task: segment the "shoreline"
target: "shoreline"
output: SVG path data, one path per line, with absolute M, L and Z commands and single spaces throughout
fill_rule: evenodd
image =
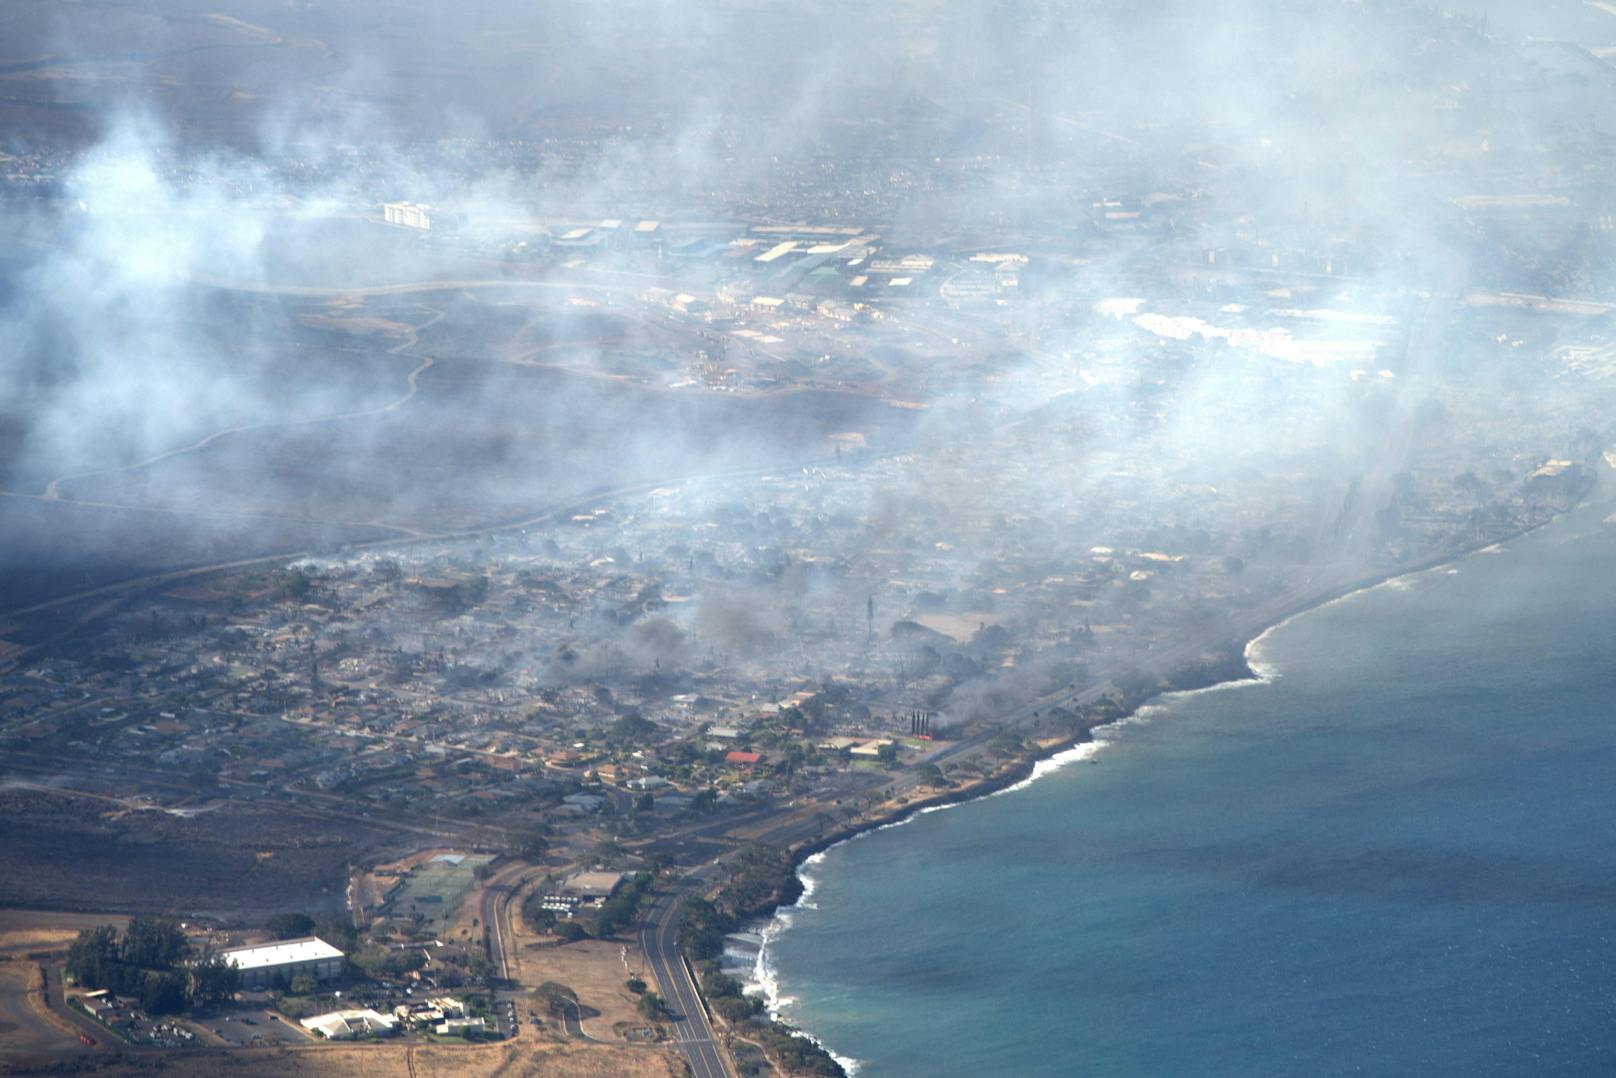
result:
M 901 804 L 879 815 L 842 825 L 790 848 L 792 875 L 789 884 L 773 903 L 747 916 L 759 926 L 760 941 L 753 981 L 762 992 L 769 1017 L 797 1036 L 803 1037 L 832 1057 L 850 1077 L 857 1072 L 859 1060 L 840 1055 L 811 1032 L 787 1023 L 777 1011 L 781 994 L 774 976 L 763 972 L 771 940 L 792 926 L 780 921 L 812 894 L 814 882 L 803 878 L 804 868 L 835 848 L 874 833 L 903 826 L 920 816 L 1026 788 L 1033 782 L 1080 760 L 1091 758 L 1104 743 L 1094 732 L 1136 720 L 1144 711 L 1172 698 L 1270 683 L 1281 674 L 1251 654 L 1267 638 L 1299 618 L 1398 581 L 1453 567 L 1471 558 L 1515 542 L 1615 494 L 1605 482 L 1597 482 L 1576 503 L 1542 521 L 1510 535 L 1379 574 L 1368 574 L 1337 589 L 1327 589 L 1281 609 L 1242 644 L 1236 660 L 1212 667 L 1218 673 L 1202 682 L 1160 687 L 1134 700 L 1122 694 L 1118 713 L 1094 720 L 1078 718 L 1079 730 L 1072 735 L 1050 740 L 1011 759 L 998 771 L 964 785 Z

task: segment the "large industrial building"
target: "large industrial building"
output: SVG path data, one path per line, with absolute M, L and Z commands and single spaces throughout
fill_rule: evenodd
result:
M 305 974 L 319 982 L 342 976 L 346 958 L 342 951 L 315 936 L 223 951 L 221 957 L 240 971 L 242 988 L 259 989 L 279 985 L 289 985 L 294 977 Z
M 385 222 L 422 230 L 431 230 L 430 206 L 406 201 L 383 203 L 384 218 Z

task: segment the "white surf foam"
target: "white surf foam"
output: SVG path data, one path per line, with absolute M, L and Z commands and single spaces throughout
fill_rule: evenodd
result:
M 785 995 L 781 986 L 777 969 L 771 956 L 769 944 L 781 934 L 789 929 L 794 922 L 789 909 L 783 909 L 775 914 L 760 932 L 761 940 L 753 966 L 751 981 L 745 988 L 748 994 L 761 996 L 770 1015 L 778 1018 L 781 1010 L 795 1001 L 794 997 Z
M 996 797 L 1025 789 L 1041 778 L 1053 773 L 1073 763 L 1093 758 L 1107 742 L 1096 740 L 1081 744 L 1060 752 L 1035 763 L 1029 775 L 1025 778 L 990 794 L 989 797 Z
M 818 884 L 808 869 L 824 860 L 824 851 L 807 857 L 797 872 L 804 886 L 803 896 L 793 906 L 780 908 L 756 934 L 759 944 L 749 981 L 742 987 L 745 994 L 761 997 L 769 1015 L 776 1019 L 788 1018 L 783 1012 L 797 1000 L 784 992 L 771 952 L 770 944 L 794 925 L 794 912 L 802 908 L 818 908 L 802 904 Z M 837 1053 L 820 1039 L 803 1030 L 794 1029 L 794 1035 L 802 1037 L 822 1049 L 836 1061 L 850 1077 L 856 1075 L 860 1067 L 860 1060 Z
M 797 999 L 784 991 L 770 945 L 793 927 L 798 911 L 819 909 L 812 899 L 819 883 L 813 872 L 832 850 L 875 833 L 903 826 L 921 816 L 972 803 L 968 800 L 924 807 L 902 818 L 851 836 L 805 858 L 796 872 L 804 890 L 792 906 L 782 907 L 755 933 L 745 933 L 758 938 L 759 944 L 749 979 L 742 989 L 748 994 L 761 997 L 771 1018 L 789 1020 L 788 1009 Z M 1075 746 L 1036 763 L 1028 777 L 987 796 L 993 797 L 1023 789 L 1035 781 L 1078 761 L 1090 759 L 1110 742 L 1098 736 L 1094 741 Z M 797 1029 L 796 1035 L 804 1037 L 824 1050 L 851 1076 L 856 1074 L 860 1065 L 857 1059 L 839 1054 L 811 1033 Z M 1135 714 L 1101 729 L 1108 729 L 1137 721 L 1145 721 L 1144 708 Z

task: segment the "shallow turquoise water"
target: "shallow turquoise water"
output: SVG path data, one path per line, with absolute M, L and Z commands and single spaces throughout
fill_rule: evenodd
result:
M 841 846 L 811 867 L 813 894 L 769 948 L 788 1017 L 858 1064 L 862 1075 L 1013 1075 L 1616 1074 L 1616 529 L 1584 511 L 1496 552 L 1361 594 L 1295 620 L 1263 641 L 1259 657 L 1280 671 L 1275 681 L 1176 698 L 1113 732 L 1092 763 L 1074 763 L 1020 791 L 933 814 Z

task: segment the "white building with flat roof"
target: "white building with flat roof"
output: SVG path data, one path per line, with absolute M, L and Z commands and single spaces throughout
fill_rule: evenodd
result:
M 300 1024 L 305 1028 L 330 1040 L 353 1039 L 363 1035 L 382 1036 L 391 1035 L 397 1031 L 398 1020 L 394 1017 L 381 1014 L 371 1009 L 357 1009 L 334 1012 L 303 1019 Z
M 315 936 L 222 951 L 221 959 L 240 970 L 242 988 L 257 989 L 279 984 L 288 985 L 294 977 L 307 974 L 317 981 L 325 981 L 341 976 L 345 963 L 345 953 Z
M 383 203 L 384 219 L 386 223 L 399 225 L 422 230 L 431 230 L 430 206 L 406 201 Z

